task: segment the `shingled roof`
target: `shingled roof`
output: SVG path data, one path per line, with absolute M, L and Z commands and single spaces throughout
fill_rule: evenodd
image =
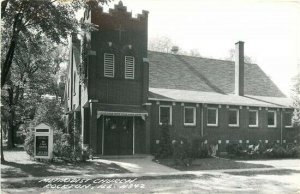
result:
M 195 57 L 157 52 L 152 51 L 148 51 L 148 57 L 150 62 L 149 77 L 150 75 L 149 84 L 151 88 L 160 88 L 169 89 L 186 90 L 208 92 L 214 92 L 222 94 L 234 94 L 234 70 L 235 66 L 233 61 L 211 59 L 199 57 Z M 266 74 L 262 71 L 258 65 L 246 63 L 245 66 L 245 95 L 277 97 L 286 97 L 278 88 Z

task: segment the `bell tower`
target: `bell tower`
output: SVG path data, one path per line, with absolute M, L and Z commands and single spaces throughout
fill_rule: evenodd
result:
M 148 90 L 148 68 L 143 59 L 147 58 L 148 20 L 148 12 L 144 11 L 136 17 L 132 17 L 132 13 L 127 11 L 127 7 L 123 5 L 121 0 L 113 9 L 109 9 L 108 13 L 104 12 L 102 7 L 90 1 L 90 9 L 86 10 L 84 16 L 84 20 L 96 26 L 97 29 L 90 32 L 89 42 L 90 48 L 95 55 L 89 62 L 88 67 L 89 76 L 88 80 L 89 86 L 89 98 L 98 99 L 100 103 L 132 105 L 140 105 L 144 103 Z

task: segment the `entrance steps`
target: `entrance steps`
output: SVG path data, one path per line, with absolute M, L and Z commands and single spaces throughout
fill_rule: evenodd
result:
M 149 154 L 135 154 L 133 155 L 95 155 L 94 154 L 93 159 L 136 159 L 140 158 L 142 159 L 146 159 L 146 158 L 150 160 L 154 159 L 154 156 Z

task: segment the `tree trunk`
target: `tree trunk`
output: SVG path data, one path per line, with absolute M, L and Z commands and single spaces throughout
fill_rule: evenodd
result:
M 15 132 L 14 127 L 15 129 L 14 122 L 14 110 L 12 110 L 13 109 L 15 108 L 13 108 L 11 109 L 10 113 L 9 126 L 7 140 L 8 138 L 7 144 L 7 148 L 10 149 L 15 147 L 14 142 L 15 139 L 14 138 L 15 134 L 14 136 L 14 130 Z
M 3 129 L 1 126 L 1 149 L 0 147 L 1 151 L 1 162 L 2 164 L 6 162 L 4 157 L 3 148 Z
M 12 129 L 13 131 L 14 114 L 14 106 L 13 102 L 14 102 L 13 90 L 13 85 L 11 84 L 9 85 L 8 83 L 9 87 L 7 89 L 8 94 L 8 98 L 9 104 L 8 102 L 9 110 L 8 124 L 7 137 L 7 148 L 10 149 L 13 147 L 14 147 L 13 142 L 13 134 Z
M 8 74 L 11 67 L 14 55 L 14 53 L 17 43 L 17 39 L 19 35 L 19 31 L 18 27 L 20 24 L 22 20 L 21 14 L 16 14 L 15 18 L 14 19 L 13 27 L 12 36 L 9 48 L 7 53 L 5 59 L 4 63 L 2 64 L 1 75 L 1 87 L 2 89 L 7 79 Z

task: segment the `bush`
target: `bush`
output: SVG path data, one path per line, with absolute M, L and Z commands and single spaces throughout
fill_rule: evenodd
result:
M 172 147 L 170 137 L 169 127 L 168 124 L 164 123 L 161 127 L 161 138 L 159 142 L 158 149 L 157 157 L 160 158 L 166 158 L 172 155 Z
M 34 132 L 28 132 L 26 136 L 24 145 L 24 149 L 29 156 L 34 157 L 34 136 L 35 138 Z
M 191 156 L 193 158 L 205 158 L 209 157 L 209 147 L 206 143 L 205 145 L 204 142 L 202 138 L 198 137 L 197 137 L 192 140 L 192 146 L 191 151 L 192 149 Z
M 91 154 L 91 150 L 87 148 L 83 149 L 82 148 L 81 137 L 79 133 L 72 134 L 68 134 L 64 133 L 60 130 L 55 130 L 53 140 L 54 140 L 53 145 L 53 154 L 54 158 L 57 158 L 70 162 L 84 161 L 88 159 Z M 34 136 L 35 138 L 34 132 L 29 132 L 25 140 L 24 148 L 28 155 L 29 155 L 34 158 Z
M 291 144 L 286 146 L 281 145 L 277 144 L 266 144 L 260 143 L 257 145 L 249 145 L 248 149 L 247 151 L 239 148 L 240 146 L 236 144 L 230 144 L 227 146 L 227 150 L 233 157 L 236 156 L 241 156 L 247 158 L 255 159 L 262 158 L 295 158 L 300 156 L 300 146 Z
M 231 143 L 226 146 L 226 151 L 227 151 L 229 155 L 242 156 L 246 154 L 246 150 L 244 150 L 241 144 L 235 143 Z
M 173 150 L 173 159 L 175 160 L 175 164 L 178 165 L 182 165 L 189 166 L 191 163 L 191 157 L 192 153 L 191 151 L 191 147 L 188 141 L 184 138 L 178 138 L 178 139 L 172 142 Z

